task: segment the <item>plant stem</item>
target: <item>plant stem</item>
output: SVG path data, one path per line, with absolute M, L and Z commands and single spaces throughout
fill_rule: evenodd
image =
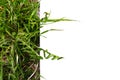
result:
M 0 66 L 0 80 L 3 80 L 3 65 L 2 60 L 3 62 L 2 58 L 2 54 L 0 54 L 0 61 L 1 59 Z

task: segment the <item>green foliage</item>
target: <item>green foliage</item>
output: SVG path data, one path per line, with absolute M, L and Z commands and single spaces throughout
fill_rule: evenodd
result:
M 40 76 L 39 71 L 39 60 L 46 59 L 58 60 L 63 58 L 51 53 L 47 50 L 40 47 L 39 44 L 39 40 L 40 36 L 50 31 L 52 31 L 56 29 L 45 30 L 44 32 L 40 32 L 40 29 L 44 27 L 44 25 L 48 24 L 49 23 L 53 23 L 61 21 L 70 21 L 67 19 L 62 18 L 60 19 L 49 19 L 49 13 L 45 12 L 45 17 L 39 19 L 38 12 L 40 4 L 39 2 L 36 2 L 28 0 L 1 0 L 0 3 L 0 80 L 39 80 Z M 43 56 L 39 55 L 39 52 L 43 53 Z

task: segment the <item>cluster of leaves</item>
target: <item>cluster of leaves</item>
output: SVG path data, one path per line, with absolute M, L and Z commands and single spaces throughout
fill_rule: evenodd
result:
M 58 60 L 62 58 L 49 52 L 48 50 L 44 49 L 39 46 L 39 40 L 40 36 L 54 29 L 48 30 L 46 30 L 42 32 L 40 32 L 40 29 L 44 27 L 44 25 L 48 24 L 49 23 L 53 23 L 55 22 L 67 20 L 67 19 L 62 18 L 60 19 L 49 19 L 49 14 L 47 13 L 44 14 L 46 15 L 42 18 L 41 19 L 38 15 L 38 11 L 40 6 L 40 3 L 36 1 L 28 0 L 1 0 L 0 3 L 0 80 L 39 80 L 40 76 L 39 67 L 39 60 L 46 59 Z M 40 55 L 39 52 L 43 53 L 43 56 Z

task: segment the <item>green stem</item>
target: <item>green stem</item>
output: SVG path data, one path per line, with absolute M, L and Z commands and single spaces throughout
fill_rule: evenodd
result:
M 0 61 L 0 80 L 3 80 L 3 68 L 2 57 L 2 53 L 0 56 L 1 63 Z

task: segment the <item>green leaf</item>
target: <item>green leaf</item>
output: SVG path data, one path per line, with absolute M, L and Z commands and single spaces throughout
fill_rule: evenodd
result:
M 41 35 L 49 32 L 50 31 L 63 31 L 60 29 L 48 29 L 50 30 L 46 30 L 40 33 Z

